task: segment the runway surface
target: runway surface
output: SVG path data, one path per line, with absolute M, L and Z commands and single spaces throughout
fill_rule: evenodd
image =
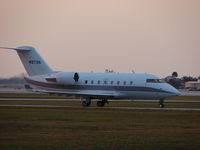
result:
M 0 101 L 83 101 L 80 99 L 66 99 L 50 98 L 0 98 Z M 200 103 L 200 100 L 165 100 L 166 103 Z M 159 102 L 159 100 L 107 100 L 110 102 Z M 98 101 L 96 100 L 91 100 L 94 101 Z
M 110 106 L 102 107 L 91 107 L 75 106 L 68 106 L 52 105 L 9 105 L 3 104 L 1 105 L 0 106 L 1 107 L 8 107 L 25 108 L 72 108 L 76 109 L 80 108 L 87 109 L 108 109 L 125 110 L 165 110 L 182 111 L 200 111 L 200 108 L 155 108 L 139 107 L 108 107 Z
M 166 110 L 183 111 L 200 111 L 200 108 L 160 108 L 142 107 L 119 107 L 121 106 L 116 107 L 112 106 L 98 107 L 90 107 L 76 106 L 72 106 L 54 105 L 24 105 L 6 104 L 0 104 L 0 107 L 9 107 L 26 108 L 72 108 L 76 109 L 80 108 L 89 109 L 109 109 L 126 110 Z M 53 99 L 47 98 L 0 98 L 0 101 L 83 101 L 80 99 L 65 99 L 51 98 Z M 200 100 L 165 100 L 165 103 L 200 103 Z M 108 100 L 111 102 L 153 102 L 151 103 L 159 102 L 159 100 Z M 94 100 L 92 101 L 96 101 L 98 100 Z

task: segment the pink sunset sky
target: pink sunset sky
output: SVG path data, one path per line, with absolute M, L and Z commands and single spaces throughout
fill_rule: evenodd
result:
M 0 0 L 0 46 L 14 47 L 28 45 L 35 47 L 45 60 L 55 70 L 66 71 L 91 72 L 89 71 L 100 72 L 104 72 L 105 69 L 112 69 L 118 72 L 130 72 L 133 70 L 139 73 L 149 73 L 164 77 L 170 75 L 173 71 L 177 71 L 179 76 L 188 75 L 199 77 L 200 73 L 199 65 L 200 63 L 200 0 Z M 21 74 L 25 71 L 16 53 L 17 52 L 0 49 L 0 78 L 16 76 Z

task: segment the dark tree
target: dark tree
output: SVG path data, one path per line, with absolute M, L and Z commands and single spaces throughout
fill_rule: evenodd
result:
M 184 76 L 183 75 L 182 80 L 184 83 L 190 81 L 197 81 L 197 78 L 194 78 L 190 76 Z
M 178 73 L 177 72 L 173 72 L 172 75 L 172 77 L 178 77 Z

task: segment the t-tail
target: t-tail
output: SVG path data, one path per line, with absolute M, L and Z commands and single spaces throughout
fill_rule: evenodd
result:
M 51 74 L 53 71 L 47 64 L 44 60 L 39 54 L 36 50 L 36 49 L 30 46 L 23 46 L 15 48 L 4 47 L 0 47 L 0 48 L 5 49 L 7 49 L 16 50 L 18 55 L 19 56 L 24 67 L 29 76 L 34 76 L 38 75 Z

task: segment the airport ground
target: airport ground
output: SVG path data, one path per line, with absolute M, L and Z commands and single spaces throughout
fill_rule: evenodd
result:
M 111 102 L 104 108 L 95 108 L 96 102 L 92 102 L 92 109 L 86 109 L 80 106 L 81 102 L 79 100 L 73 101 L 69 100 L 74 97 L 40 95 L 20 94 L 0 94 L 0 105 L 12 105 L 15 107 L 0 107 L 0 149 L 9 150 L 34 150 L 38 149 L 43 150 L 88 149 L 126 149 L 155 150 L 153 149 L 172 150 L 178 149 L 187 150 L 197 150 L 200 146 L 200 111 L 186 110 L 172 110 L 118 109 L 107 109 L 106 107 L 121 107 L 158 108 L 158 103 L 154 101 L 150 102 L 143 101 L 115 102 Z M 166 108 L 200 108 L 200 97 L 196 96 L 183 96 L 166 102 Z M 63 107 L 57 108 L 49 107 L 33 108 L 25 107 L 31 105 L 42 106 L 79 106 L 77 107 L 67 108 Z M 13 105 L 23 105 L 24 107 L 16 107 Z M 8 98 L 16 98 L 16 100 L 10 99 Z

